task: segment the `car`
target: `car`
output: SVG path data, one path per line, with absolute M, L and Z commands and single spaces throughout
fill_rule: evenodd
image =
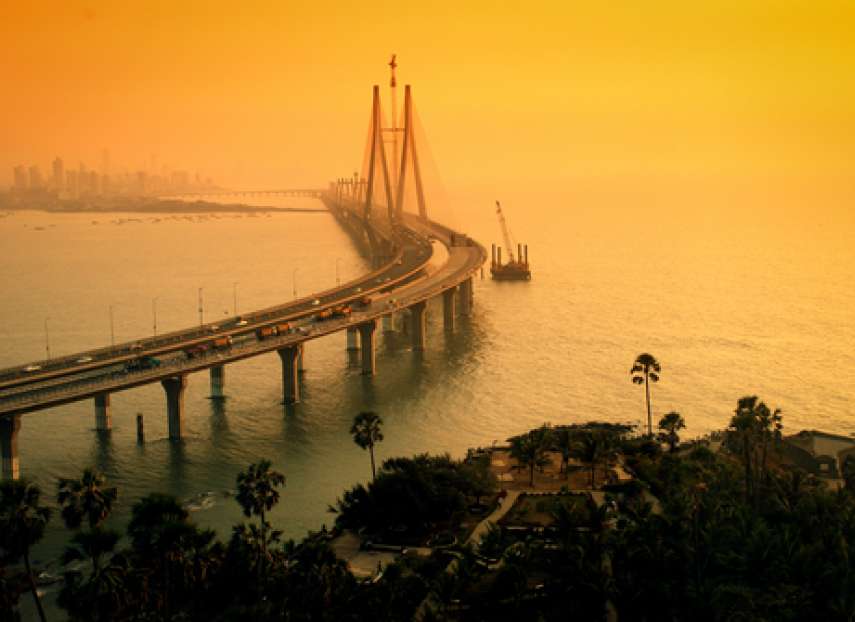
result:
M 92 361 L 94 359 L 90 356 L 85 356 L 78 358 L 75 363 L 87 363 Z
M 143 349 L 143 347 L 141 343 L 137 342 L 130 346 L 130 350 L 134 351 L 138 351 Z
M 241 326 L 246 326 L 248 323 L 248 321 L 244 319 L 238 319 L 236 322 L 236 326 L 243 327 Z
M 219 330 L 219 325 L 215 324 L 213 324 L 208 327 L 208 331 L 212 333 L 213 333 Z
M 35 364 L 29 364 L 31 365 L 27 365 L 24 369 L 25 372 L 33 372 L 38 371 L 42 369 L 41 365 Z
M 299 334 L 306 336 L 310 334 L 311 332 L 312 331 L 308 328 L 304 327 L 300 327 L 296 330 L 298 330 Z
M 355 290 L 355 292 L 362 292 L 362 287 L 357 287 Z
M 318 299 L 314 299 L 311 304 L 314 306 L 317 306 L 321 304 L 321 301 Z

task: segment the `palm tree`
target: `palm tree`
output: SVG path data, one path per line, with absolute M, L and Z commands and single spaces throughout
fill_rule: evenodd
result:
M 632 381 L 636 384 L 644 384 L 646 391 L 646 400 L 648 420 L 648 436 L 652 438 L 652 417 L 650 393 L 650 382 L 658 382 L 661 369 L 660 365 L 653 355 L 646 353 L 642 353 L 636 357 L 635 361 L 631 370 Z
M 529 486 L 534 486 L 533 480 L 535 467 L 545 465 L 548 461 L 546 455 L 551 437 L 551 431 L 547 426 L 543 426 L 526 434 L 511 439 L 511 449 L 510 453 L 511 457 L 515 458 L 521 466 L 528 467 L 530 472 L 530 477 Z
M 43 537 L 46 525 L 50 517 L 50 510 L 40 505 L 39 500 L 41 492 L 37 486 L 19 480 L 0 482 L 0 548 L 4 549 L 12 561 L 23 558 L 27 577 L 40 619 L 45 622 L 45 614 L 38 596 L 29 556 L 31 547 Z
M 561 454 L 562 460 L 562 465 L 561 469 L 564 474 L 564 478 L 568 480 L 569 474 L 569 461 L 573 454 L 575 445 L 577 441 L 574 431 L 566 427 L 562 427 L 555 430 L 553 435 L 555 446 Z
M 61 515 L 68 529 L 77 529 L 86 518 L 90 529 L 93 529 L 101 525 L 110 513 L 118 495 L 117 488 L 104 488 L 106 478 L 96 470 L 88 468 L 83 471 L 82 477 L 76 480 L 63 478 L 59 480 L 57 501 L 61 507 Z
M 658 427 L 662 431 L 659 438 L 669 444 L 670 452 L 676 451 L 676 447 L 679 442 L 679 438 L 678 431 L 685 428 L 685 420 L 678 412 L 672 411 L 663 416 L 659 422 Z
M 249 465 L 246 472 L 238 473 L 237 482 L 238 489 L 236 499 L 241 506 L 245 516 L 250 517 L 254 515 L 260 517 L 262 555 L 262 559 L 266 558 L 267 552 L 267 540 L 266 536 L 268 525 L 266 521 L 266 512 L 271 510 L 278 502 L 280 496 L 277 488 L 285 485 L 285 476 L 281 473 L 271 469 L 271 461 L 264 459 L 257 463 Z
M 595 486 L 595 473 L 597 465 L 610 459 L 614 453 L 614 445 L 612 436 L 608 433 L 602 430 L 582 430 L 577 437 L 577 442 L 575 448 L 575 454 L 581 460 L 589 464 L 591 479 L 591 489 L 593 490 Z
M 372 479 L 376 479 L 376 475 L 374 451 L 375 444 L 382 441 L 384 437 L 381 431 L 382 419 L 374 412 L 369 411 L 359 413 L 354 419 L 350 432 L 356 444 L 363 449 L 368 449 L 370 454 L 372 475 Z

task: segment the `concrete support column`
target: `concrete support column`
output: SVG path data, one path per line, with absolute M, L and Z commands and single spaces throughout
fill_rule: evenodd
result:
M 298 362 L 300 347 L 299 345 L 294 345 L 277 350 L 282 363 L 283 391 L 283 399 L 286 404 L 293 404 L 300 402 L 300 390 L 298 372 Z
M 305 370 L 305 343 L 300 343 L 298 346 L 297 367 L 298 373 L 302 374 Z
M 111 401 L 109 393 L 102 393 L 94 396 L 96 431 L 108 431 L 112 429 L 111 420 Z
M 412 344 L 413 350 L 420 351 L 424 350 L 426 346 L 426 316 L 425 318 L 426 303 L 422 301 L 410 307 L 412 318 Z
M 21 415 L 15 415 L 0 418 L 0 456 L 2 459 L 2 473 L 0 473 L 0 478 L 17 480 L 20 476 L 19 458 L 17 438 L 21 423 Z
M 375 351 L 376 341 L 375 337 L 376 327 L 376 320 L 373 320 L 359 325 L 362 356 L 362 373 L 366 375 L 374 375 L 376 372 L 376 362 Z
M 473 299 L 473 286 L 471 277 L 468 278 L 460 284 L 459 289 L 461 312 L 462 315 L 467 316 L 471 314 L 471 310 Z
M 348 327 L 346 330 L 346 351 L 356 351 L 359 349 L 358 338 L 359 330 L 355 327 Z
M 443 294 L 443 308 L 444 326 L 446 330 L 453 331 L 455 327 L 456 303 L 456 293 L 455 288 L 447 289 Z
M 224 391 L 225 383 L 224 365 L 219 365 L 210 368 L 210 395 L 211 399 L 224 399 L 225 397 Z
M 387 333 L 394 332 L 394 314 L 390 314 L 382 317 L 381 324 L 383 333 Z
M 166 393 L 167 405 L 168 433 L 170 440 L 180 440 L 182 436 L 182 423 L 184 408 L 184 396 L 186 385 L 186 376 L 182 375 L 163 379 L 161 383 Z

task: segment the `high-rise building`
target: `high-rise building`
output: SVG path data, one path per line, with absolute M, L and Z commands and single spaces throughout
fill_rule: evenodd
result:
M 64 188 L 64 184 L 65 178 L 63 161 L 60 157 L 56 157 L 52 165 L 52 182 L 54 190 L 58 192 L 62 192 Z
M 37 165 L 33 165 L 29 167 L 29 183 L 30 189 L 41 189 L 44 185 L 44 181 L 40 170 Z
M 28 178 L 26 169 L 23 165 L 19 165 L 14 168 L 14 188 L 17 190 L 26 190 L 28 187 Z
M 79 195 L 78 182 L 78 175 L 77 171 L 71 170 L 66 172 L 66 192 L 70 198 L 77 198 Z

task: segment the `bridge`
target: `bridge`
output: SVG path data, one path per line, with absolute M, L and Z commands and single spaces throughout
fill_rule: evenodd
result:
M 219 198 L 226 197 L 250 197 L 273 196 L 304 197 L 321 199 L 326 191 L 323 189 L 290 189 L 267 189 L 257 190 L 221 189 L 200 191 L 184 192 L 173 195 L 169 195 L 170 197 L 195 198 L 204 198 L 215 197 Z
M 17 367 L 0 370 L 0 449 L 3 478 L 18 478 L 21 470 L 16 440 L 25 414 L 82 400 L 93 399 L 96 431 L 108 431 L 112 428 L 111 395 L 147 384 L 160 383 L 164 390 L 169 439 L 181 440 L 185 387 L 189 373 L 209 372 L 211 398 L 224 398 L 226 364 L 276 350 L 281 360 L 283 401 L 289 405 L 301 401 L 300 371 L 306 342 L 341 331 L 346 334 L 346 345 L 367 376 L 376 374 L 375 351 L 377 326 L 381 322 L 390 327 L 392 315 L 403 314 L 409 319 L 413 350 L 422 350 L 426 347 L 425 309 L 428 300 L 441 296 L 445 330 L 454 330 L 457 315 L 469 315 L 473 300 L 472 278 L 486 260 L 486 250 L 474 240 L 429 219 L 415 142 L 410 85 L 405 90 L 403 128 L 382 128 L 378 86 L 374 87 L 371 125 L 362 176 L 340 178 L 316 195 L 365 255 L 371 258 L 374 269 L 354 280 L 310 297 L 205 325 Z M 447 250 L 447 258 L 439 268 L 426 270 L 434 254 L 432 241 L 440 242 Z M 415 195 L 416 214 L 403 209 L 409 180 Z M 389 159 L 383 132 L 395 131 L 396 140 Z

